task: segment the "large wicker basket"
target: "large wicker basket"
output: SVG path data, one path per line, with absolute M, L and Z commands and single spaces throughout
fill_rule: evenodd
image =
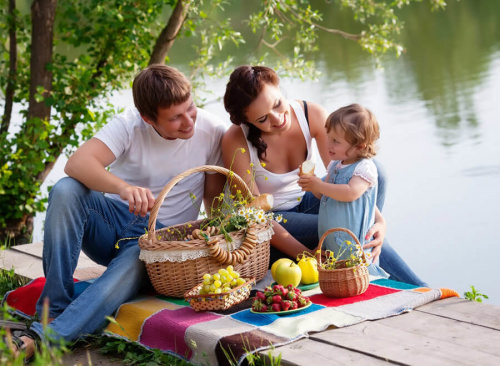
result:
M 203 224 L 203 220 L 196 221 L 156 230 L 156 221 L 159 209 L 170 190 L 182 179 L 192 174 L 200 172 L 215 172 L 223 174 L 230 179 L 231 186 L 235 185 L 245 195 L 251 196 L 251 192 L 245 182 L 237 175 L 222 167 L 208 165 L 190 169 L 174 177 L 159 194 L 151 211 L 148 226 L 148 233 L 140 237 L 139 244 L 141 251 L 140 257 L 145 263 L 149 277 L 156 291 L 162 295 L 181 298 L 186 292 L 202 282 L 204 273 L 214 273 L 228 265 L 227 261 L 222 261 L 212 255 L 205 239 L 197 239 L 186 240 L 186 237 Z M 210 239 L 216 239 L 222 251 L 233 252 L 239 248 L 247 235 L 258 238 L 255 246 L 247 256 L 243 263 L 232 263 L 235 271 L 239 272 L 242 277 L 250 278 L 254 277 L 258 281 L 264 278 L 268 270 L 270 253 L 270 238 L 273 232 L 271 221 L 264 224 L 258 224 L 245 230 L 241 230 L 230 233 L 232 240 L 229 244 L 223 235 L 214 235 Z M 173 232 L 180 233 L 177 237 L 172 237 Z
M 362 294 L 367 290 L 369 283 L 369 273 L 366 265 L 360 265 L 353 267 L 345 267 L 345 260 L 339 261 L 339 268 L 332 270 L 323 269 L 321 266 L 321 256 L 319 256 L 318 267 L 320 288 L 326 296 L 338 298 L 354 296 Z M 344 232 L 350 235 L 359 246 L 360 243 L 356 236 L 349 230 L 344 228 L 332 228 L 325 232 L 320 239 L 319 246 L 320 251 L 327 235 L 337 232 Z

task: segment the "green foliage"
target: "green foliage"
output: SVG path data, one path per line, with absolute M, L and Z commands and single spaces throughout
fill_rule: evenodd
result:
M 474 286 L 471 286 L 471 291 L 468 291 L 464 292 L 464 295 L 465 299 L 472 301 L 480 302 L 480 304 L 483 300 L 483 298 L 485 299 L 489 299 L 489 297 L 487 295 L 483 294 L 476 290 Z
M 20 17 L 18 27 L 18 68 L 15 101 L 23 106 L 21 113 L 24 118 L 18 131 L 0 136 L 0 230 L 7 234 L 12 230 L 9 226 L 21 220 L 26 216 L 44 210 L 48 199 L 38 196 L 46 171 L 50 169 L 62 152 L 72 150 L 84 140 L 92 136 L 115 112 L 109 104 L 103 103 L 102 98 L 117 90 L 123 89 L 131 79 L 137 68 L 146 66 L 149 58 L 149 51 L 160 29 L 160 22 L 150 15 L 161 13 L 164 1 L 153 0 L 137 2 L 132 0 L 103 2 L 97 0 L 83 1 L 58 2 L 56 27 L 54 33 L 54 46 L 53 62 L 47 66 L 52 73 L 52 90 L 47 95 L 43 89 L 39 90 L 36 99 L 42 100 L 51 107 L 51 121 L 44 121 L 37 118 L 27 119 L 29 88 L 30 37 L 31 27 L 27 17 Z M 0 65 L 0 84 L 5 87 L 8 67 L 8 51 L 2 42 Z M 7 22 L 6 15 L 2 13 L 0 23 L 4 29 Z M 0 1 L 3 12 L 6 7 L 6 1 Z M 65 54 L 69 48 L 72 52 L 72 56 Z
M 143 365 L 147 366 L 164 365 L 177 365 L 179 366 L 190 365 L 189 363 L 171 355 L 166 354 L 159 350 L 158 349 L 148 350 L 143 347 L 136 344 L 119 339 L 106 337 L 91 337 L 90 342 L 96 347 L 98 347 L 101 353 L 111 356 L 112 358 L 116 357 L 118 359 L 125 365 Z
M 38 86 L 35 99 L 51 107 L 50 121 L 28 117 L 30 76 L 31 38 L 30 15 L 15 10 L 15 20 L 7 14 L 7 0 L 0 0 L 0 33 L 9 35 L 9 25 L 15 24 L 17 40 L 17 68 L 14 100 L 21 108 L 21 121 L 14 121 L 8 132 L 0 136 L 0 236 L 19 236 L 24 228 L 26 218 L 45 209 L 47 198 L 40 195 L 40 186 L 58 157 L 64 153 L 70 153 L 85 140 L 91 137 L 116 111 L 105 100 L 113 92 L 130 86 L 130 81 L 137 70 L 147 65 L 155 42 L 177 2 L 173 0 L 112 0 L 104 2 L 99 0 L 58 1 L 57 5 L 52 62 L 46 66 L 52 73 L 52 87 L 49 92 Z M 283 75 L 313 79 L 320 76 L 310 55 L 319 51 L 316 41 L 320 32 L 325 32 L 358 42 L 363 49 L 377 57 L 392 50 L 398 54 L 404 49 L 397 39 L 403 25 L 397 15 L 398 9 L 421 0 L 339 0 L 323 3 L 300 0 L 268 0 L 257 2 L 243 2 L 223 0 L 184 0 L 188 13 L 173 47 L 187 47 L 193 50 L 188 62 L 194 90 L 210 89 L 207 85 L 208 78 L 223 78 L 237 65 L 244 63 L 269 63 Z M 322 10 L 333 6 L 355 19 L 359 25 L 358 29 L 346 30 L 332 28 L 327 19 L 323 19 Z M 9 60 L 8 42 L 0 42 L 0 87 L 4 92 L 8 82 Z M 248 15 L 243 22 L 234 20 L 226 15 L 234 12 Z M 432 7 L 437 9 L 445 7 L 444 0 L 428 0 Z M 241 52 L 232 52 L 238 47 Z
M 15 274 L 14 268 L 8 270 L 0 270 L 0 299 L 9 291 L 13 290 L 26 284 L 27 282 L 25 279 Z
M 64 366 L 63 357 L 65 354 L 69 352 L 63 341 L 54 343 L 49 345 L 48 339 L 39 343 L 36 356 L 30 364 L 37 366 L 43 366 L 47 365 L 56 366 Z M 19 354 L 14 353 L 15 346 L 12 342 L 12 333 L 4 328 L 0 328 L 0 338 L 3 340 L 0 343 L 0 364 L 7 366 L 20 366 L 25 364 L 24 360 L 25 352 L 23 351 Z M 10 315 L 8 306 L 5 303 L 1 310 L 0 318 L 3 319 L 13 321 L 19 321 Z M 19 336 L 19 334 L 14 334 L 15 336 Z

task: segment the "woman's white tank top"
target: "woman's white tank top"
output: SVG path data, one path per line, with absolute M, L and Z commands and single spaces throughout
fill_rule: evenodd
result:
M 300 198 L 305 194 L 297 183 L 299 168 L 289 172 L 280 174 L 271 172 L 262 167 L 258 158 L 257 150 L 247 139 L 248 150 L 250 153 L 251 162 L 254 166 L 255 180 L 260 193 L 268 193 L 273 195 L 274 199 L 274 204 L 273 211 L 282 211 L 292 209 L 300 203 Z M 307 160 L 311 159 L 312 153 L 311 144 L 312 140 L 308 124 L 304 112 L 298 101 L 293 100 L 288 101 L 296 116 L 305 139 L 307 148 Z M 249 132 L 249 127 L 243 123 L 241 127 L 246 138 Z M 282 158 L 280 156 L 271 158 Z

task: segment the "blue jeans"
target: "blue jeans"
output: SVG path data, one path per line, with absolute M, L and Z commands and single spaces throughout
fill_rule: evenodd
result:
M 37 314 L 42 314 L 44 298 L 49 298 L 49 317 L 55 318 L 49 325 L 51 339 L 57 340 L 61 338 L 67 341 L 73 341 L 85 334 L 91 334 L 102 328 L 106 323 L 105 317 L 113 314 L 120 305 L 134 297 L 141 287 L 148 284 L 145 266 L 139 259 L 140 249 L 137 244 L 139 236 L 145 233 L 148 223 L 148 216 L 144 217 L 136 216 L 128 211 L 128 204 L 108 198 L 101 193 L 90 190 L 73 178 L 62 178 L 50 192 L 44 232 L 43 267 L 46 279 L 46 285 L 37 303 Z M 96 263 L 107 267 L 104 273 L 79 295 L 75 299 L 73 276 L 81 250 Z M 36 322 L 30 327 L 43 338 L 43 330 L 40 322 Z M 121 238 L 135 238 L 121 241 L 116 249 L 115 245 Z
M 318 217 L 320 200 L 315 197 L 312 193 L 306 192 L 298 206 L 286 211 L 276 211 L 275 213 L 283 215 L 287 222 L 281 224 L 290 234 L 305 246 L 310 249 L 316 248 L 319 242 L 318 231 Z M 418 277 L 390 245 L 385 237 L 382 248 L 379 265 L 390 275 L 390 279 L 418 286 L 426 287 L 428 285 Z M 384 170 L 378 162 L 374 160 L 378 170 L 378 185 L 377 206 L 381 212 L 385 202 L 386 186 L 386 175 Z M 274 248 L 271 248 L 271 253 L 270 264 L 282 257 L 286 257 L 286 255 Z

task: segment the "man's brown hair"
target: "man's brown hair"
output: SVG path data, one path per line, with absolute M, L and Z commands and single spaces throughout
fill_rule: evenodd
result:
M 158 108 L 168 108 L 173 105 L 177 105 L 186 102 L 191 94 L 191 85 L 188 79 L 181 72 L 174 68 L 163 64 L 152 64 L 138 73 L 133 82 L 132 88 L 134 103 L 140 114 L 156 122 L 158 115 Z

